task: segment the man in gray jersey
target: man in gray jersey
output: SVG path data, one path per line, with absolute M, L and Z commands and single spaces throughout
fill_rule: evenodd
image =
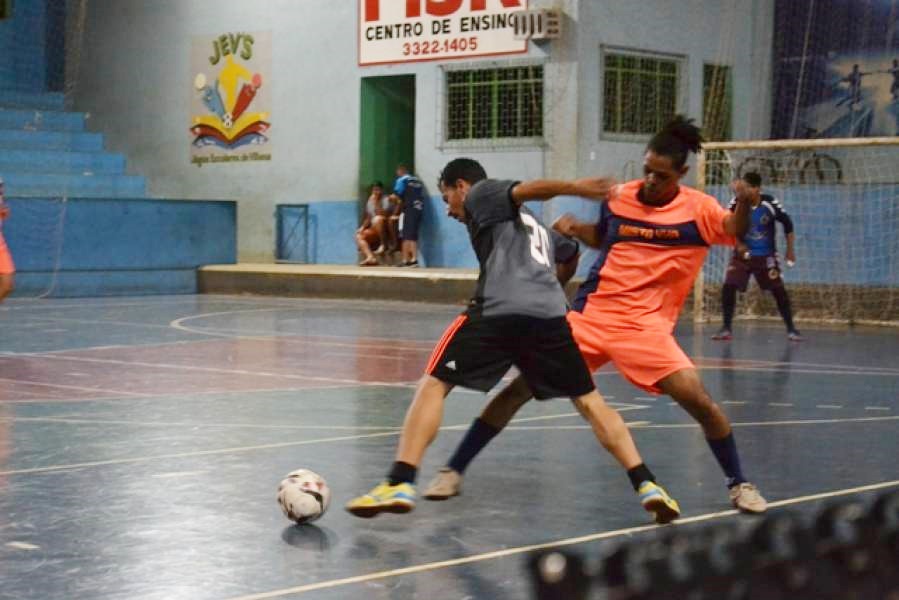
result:
M 568 303 L 554 271 L 555 249 L 548 232 L 522 203 L 528 200 L 547 200 L 558 195 L 575 195 L 599 199 L 604 198 L 614 182 L 606 179 L 583 179 L 570 182 L 545 180 L 523 182 L 489 180 L 482 166 L 474 160 L 461 158 L 447 164 L 440 176 L 440 186 L 450 216 L 465 224 L 480 264 L 479 283 L 466 311 L 452 323 L 436 346 L 405 419 L 395 461 L 385 481 L 366 494 L 350 501 L 345 508 L 358 517 L 372 517 L 382 512 L 406 513 L 416 505 L 414 484 L 424 452 L 439 430 L 445 398 L 456 384 L 486 392 L 493 388 L 512 365 L 516 366 L 538 399 L 569 396 L 590 424 L 600 442 L 624 468 L 644 508 L 661 524 L 679 517 L 679 506 L 662 488 L 642 460 L 622 417 L 605 403 L 594 384 L 565 318 Z M 558 236 L 560 250 L 567 243 Z

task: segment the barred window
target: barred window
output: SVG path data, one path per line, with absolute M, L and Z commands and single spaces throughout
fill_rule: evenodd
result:
M 543 136 L 543 67 L 539 65 L 530 66 L 469 70 L 451 70 L 446 72 L 447 92 L 446 140 L 462 140 L 538 137 Z
M 705 64 L 703 72 L 703 125 L 705 138 L 711 141 L 726 141 L 732 139 L 732 115 L 733 105 L 732 70 L 729 66 L 709 64 Z
M 666 58 L 629 53 L 606 52 L 604 58 L 603 131 L 607 133 L 640 134 L 653 134 L 662 128 L 675 114 L 678 104 L 680 61 L 674 58 Z

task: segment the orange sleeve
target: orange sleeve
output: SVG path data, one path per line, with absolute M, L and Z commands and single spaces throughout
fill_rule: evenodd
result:
M 714 198 L 705 194 L 698 194 L 696 205 L 697 210 L 696 221 L 702 238 L 710 245 L 716 245 L 735 246 L 736 238 L 725 232 L 724 221 L 732 213 L 720 206 Z

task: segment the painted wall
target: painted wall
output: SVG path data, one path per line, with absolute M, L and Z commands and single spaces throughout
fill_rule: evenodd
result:
M 601 130 L 603 72 L 600 59 L 600 46 L 662 53 L 684 57 L 686 78 L 682 83 L 682 103 L 677 109 L 701 123 L 703 107 L 703 64 L 731 65 L 733 72 L 733 139 L 766 139 L 770 128 L 770 96 L 774 9 L 773 0 L 752 0 L 740 3 L 735 0 L 640 0 L 604 0 L 600 2 L 581 2 L 578 78 L 582 83 L 580 108 L 579 172 L 612 174 L 628 180 L 642 173 L 642 153 L 650 136 L 629 141 L 612 141 Z
M 629 143 L 604 141 L 599 133 L 599 46 L 609 44 L 689 55 L 687 110 L 693 116 L 701 115 L 702 61 L 733 62 L 737 81 L 735 130 L 740 137 L 754 136 L 768 119 L 757 115 L 765 110 L 751 81 L 761 81 L 770 66 L 770 44 L 757 51 L 754 44 L 762 39 L 772 0 L 735 1 L 693 0 L 678 3 L 678 11 L 666 0 L 603 0 L 531 0 L 530 7 L 561 6 L 566 14 L 566 37 L 548 44 L 531 44 L 528 56 L 510 57 L 510 61 L 534 60 L 544 62 L 546 83 L 546 141 L 541 147 L 489 148 L 484 145 L 455 147 L 442 142 L 443 73 L 438 62 L 358 68 L 356 53 L 357 2 L 349 0 L 270 0 L 266 2 L 178 0 L 90 0 L 86 17 L 79 79 L 74 84 L 75 108 L 92 113 L 91 126 L 106 134 L 109 149 L 127 154 L 130 168 L 148 178 L 150 195 L 166 197 L 235 199 L 238 203 L 238 245 L 240 261 L 272 261 L 275 244 L 275 205 L 305 202 L 358 203 L 360 77 L 411 73 L 416 79 L 415 163 L 417 174 L 431 187 L 446 161 L 463 154 L 482 161 L 491 176 L 524 179 L 546 176 L 571 177 L 599 172 L 620 174 L 626 161 L 638 159 L 645 140 Z M 192 35 L 271 30 L 274 42 L 270 83 L 273 95 L 271 162 L 236 165 L 191 166 L 188 154 L 189 103 L 192 78 L 188 64 Z M 314 254 L 319 259 L 353 263 L 352 228 L 347 226 L 345 211 L 321 209 Z M 439 203 L 426 217 L 424 237 L 432 227 L 434 240 L 423 239 L 425 262 L 434 266 L 475 266 L 472 254 L 436 246 L 444 234 Z M 555 218 L 563 201 L 547 206 L 546 218 Z M 509 63 L 502 58 L 472 61 L 480 65 Z M 665 27 L 649 25 L 660 21 L 647 15 L 666 14 Z M 340 220 L 327 223 L 327 214 L 339 215 Z
M 12 18 L 0 21 L 0 91 L 16 91 L 39 92 L 44 91 L 46 83 L 46 0 L 14 0 Z
M 788 186 L 772 186 L 764 188 L 764 192 L 779 198 L 795 225 L 797 262 L 794 268 L 786 270 L 785 277 L 789 283 L 899 287 L 899 238 L 895 235 L 899 224 L 895 185 L 873 184 L 848 185 Z M 716 247 L 707 263 L 713 281 L 723 281 L 724 268 L 730 256 L 730 249 Z M 732 196 L 729 190 L 718 187 L 709 190 L 724 206 Z M 786 247 L 782 227 L 778 225 L 778 250 L 782 256 Z
M 234 262 L 236 258 L 235 203 L 228 201 L 199 201 L 189 202 L 165 200 L 76 198 L 63 202 L 55 198 L 8 198 L 12 214 L 4 233 L 17 268 L 15 294 L 25 296 L 40 295 L 52 290 L 54 296 L 93 296 L 129 294 L 197 293 L 196 270 L 201 265 Z

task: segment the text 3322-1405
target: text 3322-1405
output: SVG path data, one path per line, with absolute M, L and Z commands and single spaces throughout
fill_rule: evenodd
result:
M 476 50 L 478 45 L 478 38 L 474 37 L 426 41 L 422 42 L 407 42 L 403 44 L 403 55 L 435 55 Z

